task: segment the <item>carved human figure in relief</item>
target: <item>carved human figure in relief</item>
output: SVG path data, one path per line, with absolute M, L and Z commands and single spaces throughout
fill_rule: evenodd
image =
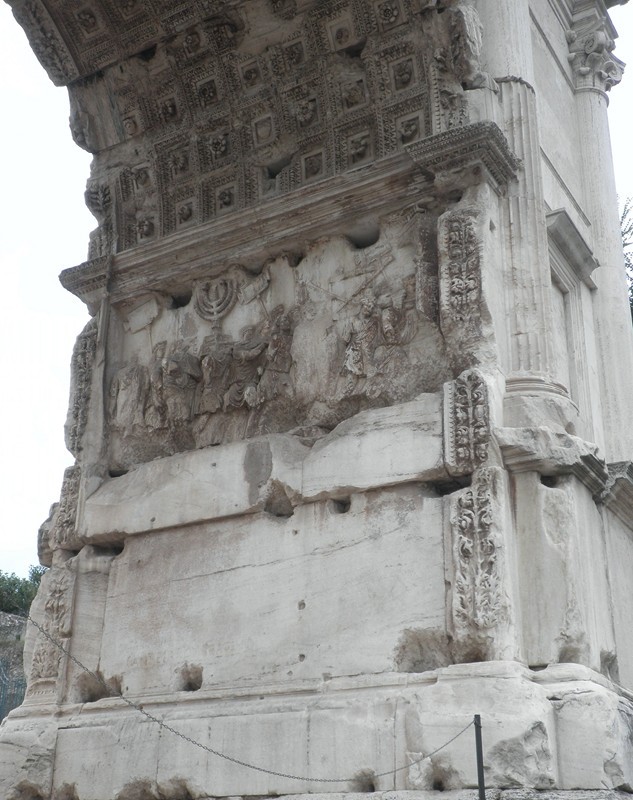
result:
M 197 386 L 202 377 L 200 361 L 183 347 L 162 360 L 162 390 L 168 425 L 174 428 L 190 421 L 193 415 L 194 399 Z
M 287 393 L 290 389 L 289 373 L 292 366 L 292 358 L 291 349 L 293 336 L 292 323 L 289 315 L 283 312 L 283 306 L 274 317 L 270 326 L 270 331 L 265 363 L 262 377 L 258 389 L 258 398 L 260 403 L 273 398 L 283 392 Z
M 149 381 L 147 369 L 138 363 L 138 359 L 134 357 L 129 365 L 118 371 L 112 383 L 111 390 L 111 395 L 113 399 L 112 412 L 113 423 L 119 430 L 131 432 L 135 429 L 144 426 L 144 409 L 149 386 Z
M 233 362 L 231 368 L 230 385 L 224 397 L 223 406 L 225 410 L 247 406 L 252 408 L 258 404 L 257 389 L 264 365 L 267 342 L 255 326 L 245 326 L 241 332 L 241 339 L 233 345 Z
M 145 411 L 145 422 L 148 428 L 153 429 L 159 429 L 166 426 L 166 410 L 163 392 L 163 361 L 166 355 L 167 343 L 163 341 L 154 345 L 152 352 L 152 359 L 149 369 L 149 379 L 148 394 Z
M 346 345 L 343 367 L 344 371 L 356 377 L 366 377 L 372 374 L 372 365 L 373 345 L 378 333 L 378 320 L 375 313 L 375 300 L 371 297 L 366 297 L 362 300 L 359 316 L 351 320 L 347 325 L 344 331 L 343 336 Z
M 219 334 L 209 336 L 204 339 L 200 352 L 201 379 L 195 405 L 195 415 L 212 414 L 222 409 L 224 396 L 228 388 L 229 373 L 232 360 L 232 342 Z
M 399 345 L 408 344 L 414 337 L 417 327 L 414 317 L 415 313 L 413 309 L 396 308 L 392 294 L 382 294 L 377 301 L 380 312 L 380 328 L 383 342 L 388 345 Z

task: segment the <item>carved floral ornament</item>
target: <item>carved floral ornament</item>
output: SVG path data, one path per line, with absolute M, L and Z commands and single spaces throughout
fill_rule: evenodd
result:
M 485 463 L 488 458 L 491 431 L 488 390 L 484 379 L 475 369 L 464 373 L 456 380 L 447 384 L 445 403 L 447 417 L 446 421 L 447 439 L 446 445 L 447 459 L 451 466 L 451 473 L 455 475 L 468 474 Z
M 614 56 L 612 52 L 615 46 L 615 42 L 603 28 L 583 33 L 572 30 L 567 31 L 567 40 L 570 52 L 568 58 L 577 79 L 577 88 L 595 88 L 608 91 L 622 80 L 624 68 L 624 63 Z
M 499 493 L 497 468 L 484 468 L 477 472 L 472 486 L 459 495 L 452 509 L 454 582 L 452 607 L 453 611 L 453 623 L 460 638 L 472 633 L 480 634 L 500 624 L 507 617 L 507 601 L 503 586 L 503 571 L 501 542 L 495 517 L 500 511 L 497 498 Z

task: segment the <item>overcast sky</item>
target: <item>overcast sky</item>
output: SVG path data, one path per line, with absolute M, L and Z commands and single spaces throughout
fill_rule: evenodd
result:
M 63 427 L 67 406 L 70 357 L 74 340 L 88 318 L 82 303 L 60 287 L 57 277 L 62 269 L 85 261 L 89 231 L 97 224 L 84 206 L 83 195 L 91 157 L 73 144 L 68 128 L 68 103 L 65 89 L 54 87 L 34 57 L 19 26 L 13 21 L 9 7 L 0 0 L 0 91 L 4 118 L 0 131 L 0 150 L 3 160 L 0 200 L 0 263 L 5 291 L 0 323 L 3 371 L 1 405 L 4 425 L 2 471 L 0 478 L 2 521 L 0 528 L 0 570 L 26 576 L 29 565 L 37 563 L 36 544 L 37 529 L 48 513 L 49 506 L 58 499 L 64 468 L 74 460 L 63 445 Z M 621 199 L 633 194 L 633 159 L 630 155 L 633 96 L 633 3 L 612 10 L 612 17 L 620 34 L 616 55 L 632 64 L 631 75 L 612 91 L 610 109 L 617 183 Z

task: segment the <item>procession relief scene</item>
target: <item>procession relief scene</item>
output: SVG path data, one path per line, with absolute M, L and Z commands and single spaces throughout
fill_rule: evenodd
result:
M 238 264 L 228 265 L 195 282 L 189 295 L 177 298 L 158 295 L 141 299 L 137 308 L 121 308 L 112 315 L 107 383 L 111 470 L 121 470 L 156 457 L 275 432 L 292 432 L 308 445 L 360 410 L 409 401 L 420 393 L 438 391 L 450 377 L 437 317 L 437 264 L 432 252 L 420 258 L 420 228 L 415 218 L 398 218 L 384 225 L 377 242 L 359 249 L 342 236 L 313 244 L 302 256 L 281 256 L 251 271 Z

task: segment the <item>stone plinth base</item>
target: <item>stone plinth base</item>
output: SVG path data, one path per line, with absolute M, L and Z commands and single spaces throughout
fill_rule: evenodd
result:
M 575 665 L 558 665 L 535 673 L 511 662 L 494 663 L 458 665 L 422 674 L 388 674 L 243 688 L 237 693 L 228 689 L 185 691 L 160 696 L 127 698 L 164 724 L 155 723 L 117 697 L 57 708 L 31 698 L 5 722 L 2 733 L 4 761 L 0 766 L 0 784 L 3 798 L 51 798 L 67 800 L 177 800 L 227 796 L 270 796 L 307 794 L 336 798 L 344 794 L 323 793 L 323 789 L 339 789 L 351 798 L 355 792 L 394 793 L 413 798 L 440 791 L 466 797 L 455 790 L 477 787 L 473 726 L 442 748 L 472 720 L 474 712 L 482 715 L 486 782 L 491 789 L 522 787 L 546 792 L 582 785 L 596 788 L 630 791 L 633 784 L 632 702 L 618 694 L 603 677 Z M 209 748 L 276 774 L 252 769 L 212 754 Z

